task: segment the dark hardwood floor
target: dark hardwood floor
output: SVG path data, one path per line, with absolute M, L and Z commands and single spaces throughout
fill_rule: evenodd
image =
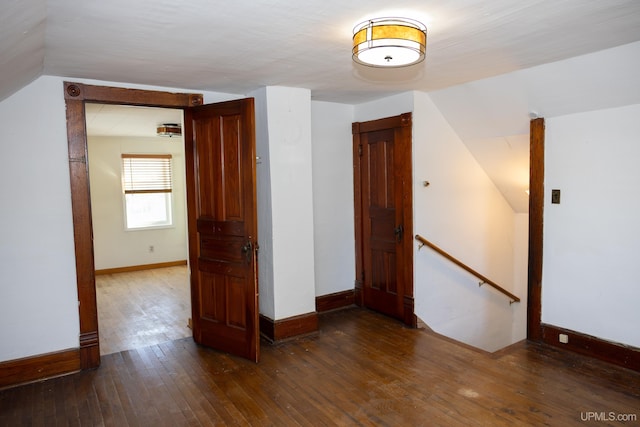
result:
M 640 416 L 640 373 L 542 345 L 521 342 L 495 354 L 487 354 L 453 342 L 426 330 L 407 329 L 399 322 L 366 310 L 356 308 L 320 314 L 320 334 L 273 345 L 262 343 L 262 360 L 257 364 L 198 346 L 187 338 L 103 356 L 100 369 L 0 391 L 0 426 L 40 425 L 173 426 L 245 425 L 302 426 L 335 425 L 393 426 L 638 425 Z M 613 414 L 628 421 L 593 421 L 595 416 L 608 418 Z

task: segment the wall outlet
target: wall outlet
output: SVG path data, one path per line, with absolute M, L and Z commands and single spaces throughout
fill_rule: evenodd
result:
M 568 335 L 566 334 L 561 334 L 563 333 L 559 334 L 559 342 L 565 344 L 569 343 L 568 342 Z
M 153 253 L 155 249 L 153 245 L 150 245 L 149 248 L 148 247 L 150 253 Z

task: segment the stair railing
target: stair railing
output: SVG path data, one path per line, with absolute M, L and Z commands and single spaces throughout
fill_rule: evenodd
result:
M 499 285 L 473 269 L 460 261 L 420 235 L 416 235 L 414 238 L 420 242 L 419 248 L 420 250 L 423 246 L 427 246 L 442 256 L 468 272 L 480 279 L 479 286 L 487 284 L 510 298 L 510 305 L 516 302 L 520 302 L 520 298 L 511 293 Z

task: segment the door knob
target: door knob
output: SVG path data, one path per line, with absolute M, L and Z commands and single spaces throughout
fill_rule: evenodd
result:
M 248 264 L 252 261 L 251 260 L 253 252 L 253 246 L 250 240 L 244 245 L 243 245 L 241 249 L 245 256 Z
M 402 225 L 398 225 L 394 230 L 394 235 L 395 233 L 397 242 L 399 242 L 402 240 L 403 232 L 404 230 Z

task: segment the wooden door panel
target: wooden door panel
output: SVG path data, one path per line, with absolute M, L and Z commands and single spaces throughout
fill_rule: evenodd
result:
M 197 219 L 197 231 L 200 233 L 207 234 L 209 233 L 222 235 L 245 236 L 247 232 L 244 221 L 222 221 L 209 217 L 202 217 Z
M 201 260 L 219 260 L 223 259 L 231 263 L 241 263 L 245 259 L 245 255 L 243 252 L 243 247 L 246 242 L 242 239 L 222 239 L 214 237 L 202 237 L 200 246 L 201 256 Z
M 220 325 L 223 327 L 233 327 L 243 331 L 247 328 L 245 304 L 234 305 L 229 307 L 225 301 L 235 299 L 244 300 L 246 296 L 243 284 L 246 278 L 242 276 L 236 277 L 231 273 L 222 268 L 212 268 L 211 271 L 201 271 L 201 300 L 200 309 L 202 318 Z M 211 325 L 213 329 L 217 325 Z
M 201 272 L 205 273 L 220 274 L 227 275 L 231 277 L 248 278 L 246 274 L 246 267 L 241 265 L 240 263 L 234 263 L 218 260 L 209 260 L 205 258 L 199 258 L 199 268 Z
M 196 122 L 195 134 L 205 140 L 209 140 L 213 144 L 202 144 L 197 147 L 199 163 L 198 176 L 200 188 L 210 189 L 212 193 L 199 193 L 200 215 L 213 217 L 220 220 L 242 220 L 244 211 L 243 202 L 245 196 L 242 181 L 242 157 L 243 153 L 242 140 L 239 128 L 241 119 L 241 115 L 230 115 L 211 122 L 205 121 Z M 219 166 L 223 164 L 223 169 Z
M 372 206 L 369 209 L 369 217 L 371 234 L 371 238 L 380 241 L 395 244 L 395 236 L 394 231 L 396 224 L 396 210 L 393 208 L 380 208 Z
M 387 251 L 372 249 L 371 253 L 372 261 L 371 287 L 376 290 L 397 295 L 397 290 L 396 269 L 395 265 L 396 261 L 395 251 Z
M 200 316 L 204 319 L 217 322 L 224 322 L 226 315 L 225 307 L 224 303 L 226 296 L 224 281 L 225 276 L 220 274 L 208 274 L 205 272 L 200 272 Z
M 396 177 L 394 160 L 395 144 L 394 129 L 384 129 L 363 134 L 363 169 L 364 173 L 362 185 L 365 196 L 363 201 L 365 254 L 364 253 L 365 270 L 370 272 L 369 279 L 365 274 L 364 289 L 364 301 L 366 306 L 394 317 L 402 318 L 402 295 L 397 291 L 402 287 L 402 283 L 397 276 L 398 272 L 396 265 L 397 240 L 394 231 L 401 220 L 396 209 Z
M 241 161 L 243 153 L 243 148 L 239 141 L 241 141 L 238 126 L 240 122 L 238 116 L 229 116 L 223 117 L 221 122 L 222 130 L 221 134 L 225 137 L 220 141 L 221 145 L 224 167 L 222 171 L 222 183 L 221 187 L 222 193 L 220 196 L 222 203 L 221 209 L 225 220 L 229 221 L 234 220 L 241 221 L 243 218 L 243 204 L 244 196 L 242 182 L 242 165 Z
M 196 209 L 196 217 L 198 220 L 203 216 L 215 217 L 215 201 L 215 194 L 202 194 L 200 189 L 215 188 L 215 183 L 220 182 L 219 173 L 219 167 L 215 166 L 220 163 L 220 158 L 217 154 L 215 134 L 212 124 L 202 121 L 197 121 L 185 120 L 185 125 L 187 128 L 191 121 L 193 124 L 193 135 L 197 136 L 198 140 L 207 141 L 207 144 L 198 144 L 195 148 L 197 151 L 194 161 L 198 163 L 193 165 L 196 176 L 194 184 L 195 185 Z
M 185 138 L 187 143 L 189 234 L 194 339 L 199 343 L 257 361 L 259 356 L 257 264 L 255 253 L 257 246 L 257 229 L 255 171 L 255 139 L 252 98 L 190 109 L 185 116 Z
M 369 175 L 368 182 L 369 205 L 372 207 L 393 208 L 394 202 L 393 173 L 393 166 L 394 152 L 393 139 L 394 135 L 393 130 L 385 130 L 383 131 L 373 132 L 367 135 L 367 167 Z

